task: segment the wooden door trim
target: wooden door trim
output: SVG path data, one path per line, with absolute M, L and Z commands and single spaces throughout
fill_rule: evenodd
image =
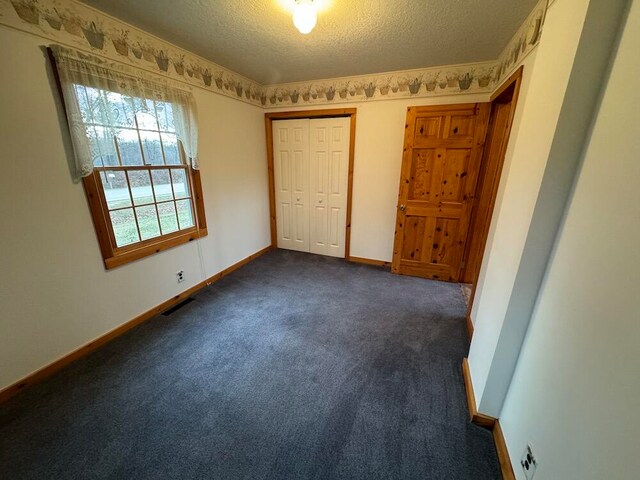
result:
M 510 87 L 514 84 L 518 91 L 521 83 L 524 66 L 521 65 L 507 80 L 494 91 L 490 98 L 490 102 L 494 101 L 499 97 Z M 517 100 L 517 96 L 515 90 L 514 93 L 513 98 Z
M 522 81 L 522 76 L 524 67 L 520 66 L 492 95 L 490 99 L 492 106 L 492 111 L 490 114 L 490 120 L 493 113 L 493 106 L 494 102 L 499 101 L 501 96 L 510 88 L 513 86 L 512 98 L 511 99 L 512 106 L 507 123 L 506 132 L 499 151 L 498 160 L 499 164 L 496 170 L 494 178 L 491 180 L 494 186 L 488 208 L 488 213 L 483 223 L 491 222 L 493 216 L 499 183 L 504 165 L 506 151 L 510 137 Z M 479 267 L 473 276 L 472 287 L 467 309 L 467 318 L 471 321 L 471 311 L 475 295 L 480 271 Z M 486 238 L 483 245 L 485 246 L 481 250 L 479 261 L 479 265 L 482 265 L 486 246 Z M 485 163 L 487 160 L 483 154 L 482 162 Z M 476 234 L 476 231 L 469 232 L 469 236 Z M 471 219 L 474 223 L 472 227 L 476 225 L 475 219 Z M 469 238 L 466 243 L 470 244 Z M 465 258 L 465 261 L 469 259 Z
M 396 213 L 394 239 L 392 259 L 392 267 L 391 271 L 394 273 L 399 273 L 400 263 L 400 255 L 398 250 L 402 233 L 399 227 L 399 209 L 404 197 L 404 192 L 407 187 L 403 179 L 409 176 L 408 168 L 410 168 L 410 164 L 407 160 L 411 158 L 413 153 L 413 144 L 407 140 L 414 138 L 415 132 L 415 119 L 417 107 L 408 107 L 406 115 L 404 136 L 403 141 L 403 151 L 401 168 L 397 200 L 396 205 Z M 429 107 L 421 107 L 424 108 L 431 108 Z
M 269 191 L 270 226 L 271 232 L 271 248 L 277 248 L 277 235 L 275 193 L 273 134 L 273 125 L 274 120 L 350 117 L 350 137 L 348 173 L 346 217 L 345 246 L 345 259 L 350 259 L 350 248 L 351 226 L 353 179 L 354 169 L 356 120 L 357 108 L 344 108 L 342 109 L 330 109 L 306 110 L 265 113 L 265 127 L 267 147 L 267 156 Z

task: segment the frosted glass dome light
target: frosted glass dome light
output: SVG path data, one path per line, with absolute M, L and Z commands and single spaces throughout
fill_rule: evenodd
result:
M 299 0 L 295 6 L 293 17 L 293 22 L 296 28 L 303 34 L 307 34 L 311 32 L 317 23 L 317 12 L 312 2 L 303 0 Z

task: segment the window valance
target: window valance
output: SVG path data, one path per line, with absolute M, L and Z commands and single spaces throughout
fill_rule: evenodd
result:
M 76 174 L 78 178 L 90 175 L 95 166 L 106 165 L 115 157 L 122 159 L 120 150 L 135 134 L 142 143 L 155 134 L 157 138 L 157 148 L 164 156 L 165 146 L 163 142 L 179 141 L 191 168 L 198 169 L 197 151 L 198 145 L 197 112 L 192 92 L 179 87 L 176 83 L 123 64 L 112 62 L 81 52 L 56 45 L 51 47 L 55 59 L 62 90 L 75 156 Z M 155 160 L 143 158 L 144 164 L 152 164 Z

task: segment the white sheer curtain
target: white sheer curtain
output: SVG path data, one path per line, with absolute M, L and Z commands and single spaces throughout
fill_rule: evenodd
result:
M 157 136 L 161 160 L 143 159 L 146 164 L 157 162 L 171 163 L 167 152 L 174 147 L 178 159 L 177 141 L 181 143 L 191 168 L 198 169 L 197 151 L 198 143 L 197 114 L 194 97 L 190 91 L 178 87 L 174 82 L 125 65 L 109 61 L 84 53 L 56 45 L 51 47 L 55 58 L 62 89 L 75 157 L 76 178 L 91 175 L 94 166 L 126 164 L 135 165 L 137 160 L 127 159 L 122 150 L 127 138 L 134 136 L 142 143 L 141 133 Z

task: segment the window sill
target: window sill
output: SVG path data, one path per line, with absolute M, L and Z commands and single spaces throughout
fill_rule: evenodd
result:
M 206 228 L 202 228 L 198 230 L 194 230 L 168 238 L 161 238 L 154 242 L 145 244 L 138 247 L 132 247 L 120 252 L 115 252 L 113 256 L 104 259 L 105 268 L 109 270 L 140 259 L 198 239 L 207 236 L 208 233 Z

